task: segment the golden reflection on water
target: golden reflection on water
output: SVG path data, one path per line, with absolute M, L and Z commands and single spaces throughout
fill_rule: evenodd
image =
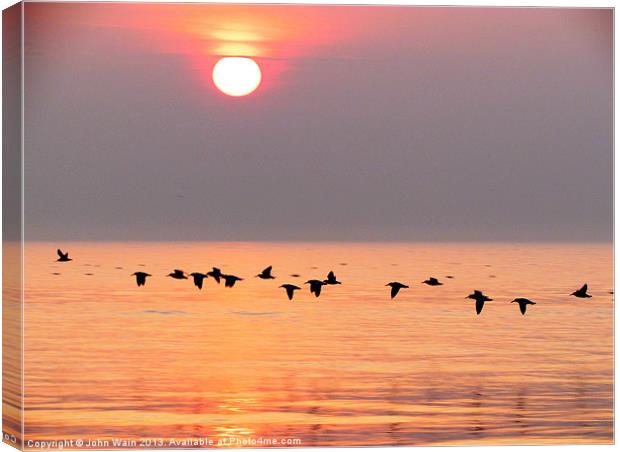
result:
M 543 444 L 560 443 L 608 443 L 612 442 L 613 326 L 612 246 L 608 244 L 385 244 L 245 243 L 75 243 L 64 245 L 75 260 L 69 263 L 54 263 L 56 244 L 28 243 L 25 252 L 25 439 L 115 438 L 260 437 L 300 438 L 303 445 Z M 201 292 L 190 283 L 165 277 L 173 268 L 205 272 L 213 266 L 245 278 L 230 290 L 208 278 Z M 309 295 L 305 279 L 322 278 L 332 268 L 343 285 L 326 287 L 318 300 Z M 473 302 L 463 297 L 479 288 L 495 299 L 476 317 Z M 510 300 L 521 295 L 537 302 L 524 317 Z M 391 303 L 386 283 L 395 280 L 410 284 Z M 594 297 L 584 301 L 567 295 L 587 281 Z M 304 287 L 289 302 L 279 285 L 288 282 Z M 137 287 L 130 274 L 138 270 L 152 273 L 145 287 Z M 272 264 L 276 280 L 266 282 L 253 276 Z M 420 283 L 429 276 L 436 276 L 446 284 L 435 288 Z

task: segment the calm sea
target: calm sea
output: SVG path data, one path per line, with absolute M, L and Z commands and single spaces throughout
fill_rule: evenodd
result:
M 261 445 L 258 441 L 279 440 L 295 446 L 610 443 L 613 435 L 613 285 L 611 244 L 457 244 L 214 243 L 61 243 L 74 260 L 68 263 L 55 263 L 57 243 L 28 243 L 25 250 L 25 441 L 75 440 L 100 442 L 100 447 L 115 447 L 114 440 L 150 438 L 154 447 L 180 446 L 169 440 L 208 439 L 230 446 Z M 213 265 L 245 279 L 229 290 L 207 279 L 203 289 L 164 276 L 175 268 L 206 273 Z M 326 287 L 319 300 L 310 294 L 304 280 L 323 277 L 332 269 L 344 284 Z M 476 288 L 494 298 L 477 317 L 473 301 L 464 298 Z M 395 280 L 411 285 L 391 301 L 386 283 Z M 523 317 L 511 299 L 524 296 L 536 302 Z M 584 300 L 567 295 L 587 281 L 593 298 Z M 279 285 L 287 282 L 304 287 L 290 302 Z M 131 273 L 139 270 L 153 274 L 144 287 L 137 287 Z M 276 279 L 265 282 L 253 276 L 270 264 Z M 420 283 L 431 275 L 445 283 L 435 288 Z

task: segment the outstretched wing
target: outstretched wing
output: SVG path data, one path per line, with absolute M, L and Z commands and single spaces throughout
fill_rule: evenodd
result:
M 315 284 L 315 293 L 316 297 L 320 297 L 319 296 L 321 292 L 322 284 Z
M 393 299 L 398 293 L 400 289 L 400 286 L 394 285 L 391 289 L 391 298 Z
M 57 249 L 57 253 L 60 258 L 61 258 L 65 257 L 65 253 L 64 255 L 60 249 Z
M 271 276 L 272 266 L 268 266 L 270 267 L 265 268 L 262 273 L 266 276 Z
M 476 311 L 478 315 L 480 314 L 482 310 L 484 305 L 484 301 L 482 300 L 476 300 Z
M 587 283 L 582 286 L 582 288 L 578 291 L 581 292 L 586 293 L 588 289 L 588 287 Z
M 524 315 L 525 315 L 527 307 L 527 303 L 525 302 L 520 302 L 519 304 L 520 310 L 523 316 Z
M 286 287 L 286 292 L 289 300 L 291 300 L 293 299 L 294 291 L 295 289 L 292 287 Z

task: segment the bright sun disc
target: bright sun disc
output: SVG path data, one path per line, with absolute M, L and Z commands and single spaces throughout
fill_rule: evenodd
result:
M 242 57 L 226 57 L 219 60 L 214 66 L 212 76 L 214 83 L 219 90 L 228 95 L 237 97 L 247 95 L 255 91 L 261 81 L 262 77 L 260 68 L 256 62 L 250 58 Z

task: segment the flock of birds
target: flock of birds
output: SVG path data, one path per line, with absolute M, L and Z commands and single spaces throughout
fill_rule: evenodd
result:
M 167 275 L 173 279 L 186 280 L 191 276 L 194 284 L 198 289 L 202 289 L 204 280 L 211 277 L 219 284 L 223 279 L 225 287 L 232 288 L 238 280 L 242 282 L 243 278 L 234 275 L 222 273 L 219 268 L 213 267 L 211 271 L 205 273 L 195 272 L 187 274 L 182 270 L 176 269 Z M 343 283 L 338 281 L 334 272 L 330 271 L 325 280 L 311 279 L 304 283 L 309 285 L 310 292 L 318 298 L 321 293 L 322 287 L 328 285 L 338 285 Z M 475 300 L 475 308 L 478 315 L 482 312 L 485 302 L 494 300 L 479 290 L 475 290 L 465 298 Z M 390 293 L 391 299 L 395 298 L 401 289 L 408 289 L 409 286 L 396 280 L 385 285 L 391 288 Z M 525 315 L 528 305 L 535 305 L 536 303 L 526 298 L 516 298 L 510 303 L 518 303 L 521 314 Z M 287 283 L 278 287 L 285 289 L 288 299 L 292 300 L 296 290 L 301 290 L 301 287 Z M 139 271 L 132 274 L 136 279 L 137 286 L 144 286 L 148 277 L 153 276 L 145 272 Z M 591 298 L 592 296 L 587 293 L 589 285 L 585 284 L 580 288 L 569 295 L 579 298 Z M 255 276 L 266 281 L 274 278 L 271 265 Z M 58 256 L 57 262 L 67 262 L 72 261 L 68 252 L 63 253 L 59 248 L 57 252 Z M 437 278 L 431 277 L 421 283 L 431 286 L 439 286 L 444 285 Z

